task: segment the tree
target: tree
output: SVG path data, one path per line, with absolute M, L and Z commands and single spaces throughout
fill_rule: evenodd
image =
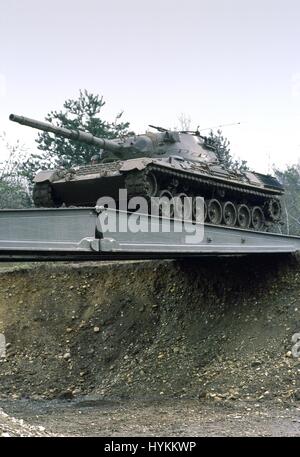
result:
M 284 233 L 296 235 L 300 235 L 300 163 L 288 167 L 282 171 L 278 169 L 274 170 L 275 174 L 278 179 L 282 184 L 285 189 L 285 193 L 282 199 L 283 206 L 284 212 L 283 216 L 285 220 L 285 223 L 282 230 Z
M 179 130 L 182 131 L 189 131 L 191 127 L 191 117 L 185 114 L 186 113 L 181 113 L 179 117 L 178 118 L 179 123 L 180 127 Z
M 230 148 L 230 143 L 228 139 L 223 136 L 222 130 L 218 129 L 216 133 L 211 130 L 208 137 L 210 143 L 214 148 L 220 162 L 224 164 L 228 168 L 232 170 L 244 171 L 248 170 L 247 161 L 244 160 L 234 159 L 231 153 Z
M 105 104 L 102 96 L 92 94 L 86 90 L 80 91 L 79 98 L 75 100 L 71 99 L 66 100 L 63 105 L 63 109 L 59 111 L 52 111 L 46 116 L 45 120 L 57 126 L 75 130 L 79 129 L 90 133 L 96 136 L 109 139 L 120 137 L 129 134 L 129 122 L 125 122 L 121 121 L 123 111 L 117 114 L 114 121 L 110 123 L 104 120 L 101 115 L 102 109 Z M 40 153 L 34 154 L 27 161 L 22 164 L 22 175 L 31 181 L 38 170 L 42 169 L 57 168 L 61 167 L 65 168 L 90 163 L 92 157 L 99 152 L 99 147 L 91 145 L 84 144 L 77 141 L 65 139 L 46 132 L 38 133 L 37 143 Z
M 0 138 L 5 147 L 9 152 L 9 156 L 5 161 L 0 164 L 0 208 L 23 208 L 30 207 L 32 204 L 31 198 L 29 192 L 29 188 L 25 179 L 20 175 L 19 168 L 20 162 L 24 161 L 27 153 L 24 147 L 18 142 L 12 146 L 7 142 L 5 134 L 1 134 Z

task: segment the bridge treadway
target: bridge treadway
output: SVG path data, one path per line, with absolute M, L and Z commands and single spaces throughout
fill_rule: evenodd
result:
M 29 260 L 107 260 L 132 259 L 189 257 L 207 255 L 230 255 L 278 253 L 295 253 L 300 250 L 300 237 L 232 228 L 202 224 L 196 224 L 187 221 L 173 220 L 145 215 L 95 207 L 93 208 L 77 208 L 5 210 L 0 210 L 0 261 Z

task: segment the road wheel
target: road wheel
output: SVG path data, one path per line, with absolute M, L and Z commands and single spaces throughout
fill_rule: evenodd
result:
M 252 225 L 255 230 L 259 231 L 263 229 L 265 222 L 265 220 L 263 212 L 261 208 L 257 206 L 252 208 Z
M 205 200 L 203 198 L 203 215 L 202 214 L 201 215 L 202 211 L 200 211 L 201 207 L 197 207 L 196 198 L 198 197 L 194 197 L 193 200 L 193 208 L 192 206 L 193 219 L 194 221 L 203 223 L 206 221 L 207 217 L 207 204 Z M 203 217 L 203 219 L 202 220 L 202 215 Z
M 272 198 L 266 204 L 266 214 L 269 219 L 273 222 L 277 222 L 280 221 L 282 214 L 282 210 L 280 202 L 278 199 Z
M 174 207 L 173 196 L 172 194 L 169 190 L 165 189 L 161 191 L 160 191 L 158 196 L 159 198 L 159 215 L 163 217 L 170 218 L 174 217 Z
M 220 202 L 216 199 L 212 199 L 208 201 L 207 210 L 208 216 L 208 220 L 211 224 L 218 225 L 221 223 L 222 219 L 222 207 Z
M 235 206 L 232 202 L 228 201 L 224 203 L 223 208 L 223 220 L 226 226 L 228 226 L 232 227 L 236 225 L 237 219 L 237 210 Z
M 244 204 L 242 204 L 238 206 L 238 210 L 237 211 L 238 215 L 237 220 L 238 218 L 238 224 L 240 228 L 244 229 L 248 229 L 250 225 L 251 221 L 251 214 L 250 210 L 248 206 Z
M 191 220 L 192 218 L 192 197 L 187 197 L 189 196 L 185 193 L 179 193 L 174 196 L 174 217 L 183 220 Z
M 156 178 L 154 174 L 150 172 L 145 175 L 145 187 L 147 195 L 147 196 L 151 198 L 156 196 L 158 191 L 158 186 Z

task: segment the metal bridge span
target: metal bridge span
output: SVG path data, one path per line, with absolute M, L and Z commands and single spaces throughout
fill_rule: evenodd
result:
M 197 226 L 201 235 L 200 239 L 195 242 L 187 242 L 187 238 L 196 227 L 189 221 L 183 230 L 183 222 L 177 220 L 171 221 L 160 217 L 152 218 L 150 231 L 150 216 L 146 215 L 138 215 L 141 224 L 149 230 L 133 232 L 124 229 L 127 225 L 130 217 L 137 217 L 137 213 L 129 213 L 96 207 L 92 208 L 27 209 L 21 210 L 0 210 L 0 261 L 49 260 L 107 260 L 161 258 L 173 259 L 180 257 L 190 257 L 206 255 L 227 255 L 293 253 L 300 251 L 300 237 L 269 233 L 259 233 L 249 230 L 243 230 L 236 228 L 228 228 L 206 224 Z M 105 221 L 110 217 L 114 217 L 116 224 L 107 229 Z

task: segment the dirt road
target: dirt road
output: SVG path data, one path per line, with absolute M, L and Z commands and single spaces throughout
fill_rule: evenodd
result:
M 70 402 L 54 401 L 24 401 L 1 402 L 0 406 L 11 415 L 19 419 L 23 419 L 28 424 L 35 426 L 38 431 L 44 430 L 46 433 L 61 436 L 160 436 L 300 436 L 300 408 L 293 407 L 289 408 L 266 404 L 243 404 L 231 402 L 224 404 L 215 405 L 192 400 L 171 400 L 144 402 L 128 402 L 106 401 L 94 399 L 84 399 Z

